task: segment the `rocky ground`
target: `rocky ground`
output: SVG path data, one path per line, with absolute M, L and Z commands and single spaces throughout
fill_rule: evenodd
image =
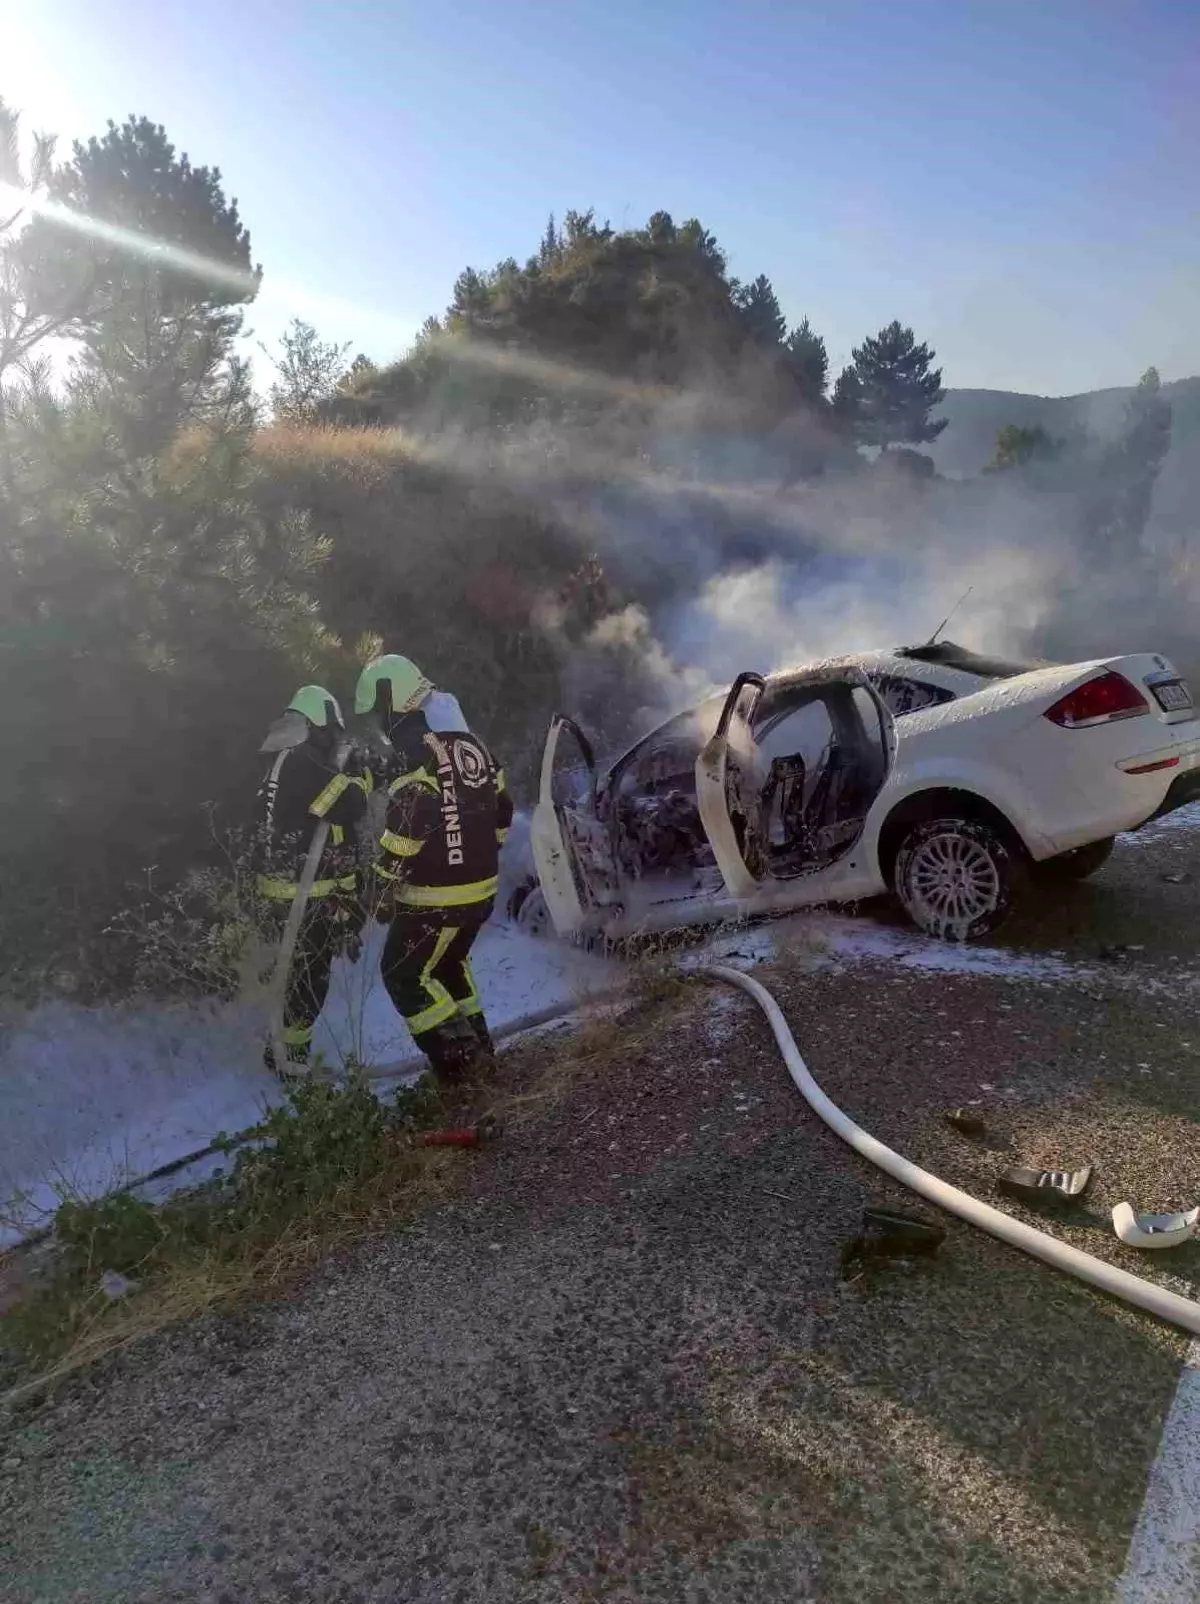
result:
M 0 1597 L 26 1604 L 250 1604 L 561 1604 L 565 1601 L 1026 1601 L 1112 1599 L 1186 1341 L 955 1221 L 935 1262 L 843 1275 L 838 1256 L 872 1200 L 934 1214 L 860 1160 L 814 1119 L 790 1083 L 759 1011 L 741 994 L 694 985 L 653 1030 L 631 1029 L 550 1107 L 532 1115 L 490 1153 L 464 1157 L 463 1191 L 411 1229 L 340 1257 L 296 1294 L 157 1337 L 0 1426 Z M 867 1129 L 943 1177 L 996 1201 L 994 1178 L 1009 1163 L 1098 1166 L 1089 1197 L 1051 1227 L 1075 1244 L 1191 1292 L 1200 1291 L 1200 1244 L 1152 1262 L 1117 1243 L 1107 1217 L 1114 1201 L 1165 1210 L 1200 1196 L 1199 838 L 1179 829 L 1125 845 L 1099 878 L 1027 913 L 1005 938 L 1010 955 L 1058 953 L 1048 966 L 997 963 L 974 975 L 928 968 L 925 948 L 897 924 L 804 921 L 755 972 L 775 990 L 818 1082 Z M 986 1120 L 987 1138 L 973 1142 L 945 1125 L 943 1111 L 968 1102 Z M 510 1087 L 532 1074 L 531 1048 L 506 1058 Z

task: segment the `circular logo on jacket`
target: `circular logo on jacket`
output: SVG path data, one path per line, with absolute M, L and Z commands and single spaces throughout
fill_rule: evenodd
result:
M 479 788 L 486 784 L 489 777 L 488 764 L 479 747 L 468 741 L 456 740 L 453 746 L 453 753 L 455 766 L 464 784 L 469 788 Z

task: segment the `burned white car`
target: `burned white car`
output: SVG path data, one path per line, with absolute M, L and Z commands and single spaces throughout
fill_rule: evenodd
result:
M 538 885 L 515 909 L 519 922 L 533 928 L 548 920 L 561 937 L 609 939 L 895 893 L 920 929 L 952 939 L 974 939 L 998 928 L 1027 879 L 1079 879 L 1102 866 L 1117 834 L 1200 796 L 1200 726 L 1189 688 L 1166 660 L 1149 654 L 1021 671 L 1018 664 L 895 719 L 878 687 L 880 653 L 772 674 L 742 673 L 727 693 L 663 724 L 601 773 L 585 734 L 567 717 L 554 719 L 547 740 L 530 838 Z

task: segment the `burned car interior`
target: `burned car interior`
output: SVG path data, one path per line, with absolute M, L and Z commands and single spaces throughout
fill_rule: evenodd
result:
M 856 840 L 888 771 L 888 745 L 878 703 L 866 688 L 836 680 L 767 684 L 751 675 L 743 692 L 715 699 L 659 728 L 626 754 L 597 785 L 590 751 L 582 740 L 587 777 L 576 762 L 573 779 L 556 800 L 571 807 L 570 835 L 596 895 L 635 895 L 638 885 L 653 902 L 688 897 L 718 889 L 722 878 L 698 806 L 696 765 L 720 721 L 729 744 L 725 799 L 742 856 L 754 877 L 787 879 L 819 871 L 838 859 Z M 732 718 L 721 713 L 733 700 Z
M 886 745 L 875 702 L 863 688 L 837 684 L 803 689 L 772 699 L 754 722 L 755 745 L 764 754 L 774 753 L 759 796 L 757 830 L 767 872 L 781 879 L 825 868 L 858 838 L 870 807 L 887 777 Z

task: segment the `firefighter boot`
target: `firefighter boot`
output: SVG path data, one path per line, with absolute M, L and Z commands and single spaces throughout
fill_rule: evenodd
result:
M 284 1061 L 281 1068 L 274 1058 L 274 1041 L 268 1041 L 263 1049 L 263 1062 L 273 1075 L 278 1075 L 284 1086 L 300 1081 L 314 1069 L 308 1059 L 308 1047 L 296 1046 L 284 1046 Z
M 272 1073 L 276 1074 L 284 1085 L 294 1084 L 308 1076 L 311 1072 L 308 1047 L 304 1046 L 286 1046 L 282 1068 L 277 1065 L 273 1043 L 268 1041 L 264 1048 L 263 1055 L 264 1066 Z
M 466 1043 L 457 1020 L 450 1020 L 446 1024 L 437 1026 L 420 1034 L 417 1044 L 428 1059 L 433 1073 L 438 1080 L 452 1082 L 461 1079 L 467 1062 Z
M 477 1012 L 461 1019 L 469 1035 L 467 1044 L 468 1066 L 470 1072 L 480 1077 L 490 1077 L 497 1069 L 494 1043 L 483 1012 Z

